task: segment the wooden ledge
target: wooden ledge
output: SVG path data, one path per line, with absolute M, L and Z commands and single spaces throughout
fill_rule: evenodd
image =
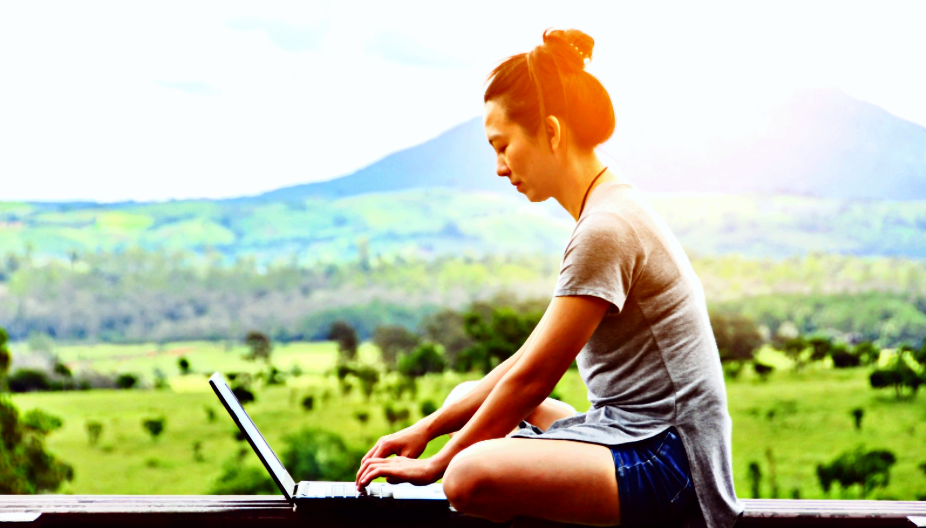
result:
M 390 509 L 360 515 L 300 509 L 297 513 L 281 496 L 115 496 L 42 495 L 22 496 L 0 495 L 0 526 L 125 526 L 135 528 L 155 526 L 210 528 L 214 526 L 226 528 L 267 526 L 277 528 L 301 526 L 348 528 L 355 525 L 366 528 L 438 526 L 484 528 L 501 526 L 490 522 L 450 512 L 440 515 L 429 514 L 425 515 Z M 853 526 L 866 527 L 901 527 L 926 526 L 926 502 L 892 501 L 783 500 L 743 500 L 746 509 L 736 528 Z

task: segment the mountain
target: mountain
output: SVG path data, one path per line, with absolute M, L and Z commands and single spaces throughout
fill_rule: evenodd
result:
M 705 106 L 695 119 L 669 116 L 644 124 L 620 121 L 614 137 L 600 148 L 606 162 L 639 188 L 650 192 L 743 194 L 748 193 L 792 194 L 831 198 L 914 200 L 926 199 L 926 128 L 899 118 L 874 105 L 850 97 L 840 91 L 831 89 L 802 92 L 781 104 L 770 104 L 741 112 L 736 109 Z M 310 196 L 333 198 L 376 192 L 435 187 L 512 193 L 508 183 L 495 175 L 494 158 L 486 141 L 481 118 L 474 118 L 423 144 L 396 153 L 351 174 L 328 181 L 288 187 L 260 195 L 256 200 L 299 200 Z M 713 124 L 714 133 L 705 133 L 705 124 Z
M 874 105 L 852 98 L 836 89 L 800 92 L 783 103 L 761 107 L 721 121 L 725 126 L 717 133 L 699 133 L 698 123 L 684 123 L 681 134 L 662 129 L 657 137 L 631 131 L 618 135 L 601 148 L 615 159 L 630 179 L 643 189 L 654 192 L 682 192 L 795 194 L 831 198 L 926 200 L 926 128 L 899 118 Z
M 512 189 L 509 183 L 495 174 L 495 162 L 491 147 L 486 140 L 481 118 L 476 118 L 456 126 L 427 142 L 395 153 L 351 174 L 331 180 L 282 188 L 260 195 L 258 199 L 271 201 L 300 199 L 311 196 L 327 198 L 337 198 L 374 192 L 384 192 L 416 188 L 436 187 L 511 193 Z

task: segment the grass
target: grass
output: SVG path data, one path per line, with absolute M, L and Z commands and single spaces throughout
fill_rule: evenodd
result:
M 75 480 L 63 486 L 62 492 L 84 494 L 207 494 L 225 462 L 242 446 L 233 439 L 234 426 L 207 385 L 207 375 L 213 371 L 255 370 L 260 366 L 240 359 L 243 348 L 195 342 L 137 346 L 60 347 L 57 352 L 65 362 L 98 370 L 149 372 L 156 366 L 168 374 L 172 390 L 95 391 L 14 395 L 14 401 L 22 411 L 37 407 L 64 418 L 65 426 L 48 438 L 50 450 L 75 467 Z M 812 365 L 799 372 L 777 369 L 766 382 L 748 375 L 727 382 L 730 413 L 733 420 L 734 477 L 739 496 L 749 496 L 748 463 L 758 462 L 763 472 L 762 496 L 772 496 L 770 453 L 779 497 L 790 497 L 796 488 L 802 498 L 824 498 L 815 473 L 815 466 L 859 445 L 893 451 L 899 460 L 892 470 L 890 484 L 873 497 L 910 500 L 926 493 L 926 476 L 917 466 L 926 461 L 926 401 L 921 397 L 897 401 L 892 391 L 875 391 L 868 386 L 868 369 L 835 370 Z M 247 409 L 272 446 L 283 449 L 283 437 L 306 426 L 334 431 L 355 447 L 367 449 L 379 436 L 390 432 L 382 408 L 386 402 L 411 409 L 412 419 L 420 418 L 420 402 L 429 399 L 438 405 L 457 383 L 474 377 L 451 373 L 428 377 L 421 381 L 417 398 L 394 402 L 384 393 L 375 394 L 369 403 L 356 390 L 347 397 L 341 396 L 334 378 L 322 374 L 334 363 L 335 349 L 333 343 L 302 343 L 275 347 L 274 363 L 285 371 L 298 364 L 305 374 L 288 379 L 287 385 L 259 388 L 256 402 Z M 569 371 L 555 392 L 582 412 L 588 407 L 584 386 L 576 371 Z M 145 417 L 166 416 L 166 429 L 159 439 L 153 441 L 140 424 Z M 105 426 L 97 446 L 90 446 L 85 428 L 87 421 L 98 421 Z M 198 374 L 179 375 L 176 364 L 179 355 L 187 357 Z M 851 413 L 857 407 L 865 410 L 861 429 L 856 431 Z M 308 394 L 315 396 L 315 409 L 307 413 L 299 403 Z M 365 344 L 360 355 L 368 361 L 376 358 L 376 348 Z M 446 442 L 446 437 L 432 442 L 424 456 L 435 453 Z M 362 424 L 353 417 L 360 410 L 370 413 L 369 423 Z M 204 460 L 194 461 L 194 443 L 200 442 Z M 215 411 L 216 420 L 208 421 L 206 407 Z M 850 490 L 844 497 L 857 498 L 858 490 Z M 257 458 L 248 454 L 248 463 L 258 465 Z M 837 489 L 830 497 L 843 497 Z

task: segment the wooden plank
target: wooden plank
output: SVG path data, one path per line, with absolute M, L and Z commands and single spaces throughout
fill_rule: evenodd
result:
M 383 528 L 396 527 L 439 526 L 474 528 L 500 526 L 490 522 L 450 512 L 443 514 L 423 514 L 393 509 L 359 513 L 326 511 L 304 507 L 296 511 L 280 496 L 125 496 L 34 495 L 30 496 L 0 496 L 0 525 L 63 526 L 131 526 L 135 528 L 155 526 L 210 528 L 220 526 L 228 528 L 270 526 L 281 528 L 292 526 L 307 526 L 348 528 L 356 526 Z M 743 500 L 746 510 L 736 528 L 852 526 L 869 527 L 914 526 L 913 518 L 926 518 L 926 502 L 900 501 L 777 500 Z

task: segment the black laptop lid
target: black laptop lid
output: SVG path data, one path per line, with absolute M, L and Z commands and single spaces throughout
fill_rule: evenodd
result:
M 293 502 L 293 494 L 295 490 L 295 482 L 270 447 L 232 392 L 223 376 L 217 372 L 210 377 L 209 383 L 245 437 L 288 501 Z

